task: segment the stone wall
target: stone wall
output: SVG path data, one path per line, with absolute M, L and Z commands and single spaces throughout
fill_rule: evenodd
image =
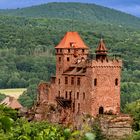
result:
M 121 139 L 126 137 L 127 136 L 132 134 L 132 127 L 133 119 L 128 115 L 124 115 L 125 114 L 121 115 L 103 115 L 99 117 L 99 122 L 101 123 L 99 123 L 103 134 L 109 139 L 112 140 L 114 138 L 115 140 L 117 139 Z

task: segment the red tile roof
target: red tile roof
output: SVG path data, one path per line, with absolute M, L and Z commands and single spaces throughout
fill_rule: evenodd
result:
M 21 109 L 22 107 L 22 105 L 17 101 L 18 100 L 13 97 L 8 96 L 8 97 L 5 98 L 0 104 L 2 104 L 12 108 L 13 109 Z
M 83 41 L 78 33 L 79 32 L 67 32 L 63 38 L 60 42 L 55 48 L 84 48 L 82 49 L 88 48 Z

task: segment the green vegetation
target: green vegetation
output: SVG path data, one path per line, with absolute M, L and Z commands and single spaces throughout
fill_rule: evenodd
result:
M 93 129 L 88 129 L 88 132 L 86 129 L 81 131 L 76 130 L 68 128 L 63 127 L 60 125 L 54 125 L 44 121 L 45 122 L 29 122 L 24 118 L 18 118 L 18 112 L 9 108 L 0 105 L 0 140 L 77 140 L 75 139 L 80 140 L 101 140 L 97 138 L 100 136 L 98 132 L 98 137 L 96 135 L 96 131 L 92 130 Z
M 0 92 L 0 102 L 6 98 L 6 95 L 5 94 L 1 94 Z
M 118 25 L 124 25 L 131 26 L 140 27 L 140 19 L 137 18 L 128 14 L 123 13 L 112 9 L 110 9 L 100 6 L 94 4 L 90 4 L 72 3 L 49 3 L 47 4 L 42 5 L 38 6 L 35 6 L 27 8 L 12 10 L 2 10 L 1 9 L 0 14 L 5 15 L 16 16 L 31 17 L 38 18 L 43 17 L 47 18 L 72 19 L 84 22 L 97 23 L 106 23 L 104 24 L 110 23 Z
M 126 113 L 130 114 L 133 118 L 134 119 L 133 126 L 133 131 L 134 129 L 133 135 L 126 139 L 129 140 L 139 140 L 140 138 L 140 100 L 138 100 L 136 101 L 126 105 L 125 109 L 125 113 Z

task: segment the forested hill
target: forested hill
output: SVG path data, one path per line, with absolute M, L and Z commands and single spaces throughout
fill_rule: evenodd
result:
M 5 15 L 17 16 L 32 17 L 44 17 L 53 18 L 70 19 L 79 20 L 84 22 L 88 22 L 95 23 L 93 22 L 99 23 L 103 23 L 118 24 L 123 25 L 136 27 L 140 28 L 140 18 L 135 17 L 131 15 L 121 12 L 118 11 L 93 4 L 72 3 L 71 3 L 50 3 L 46 4 L 37 6 L 34 6 L 26 8 L 10 10 L 0 10 L 0 14 Z

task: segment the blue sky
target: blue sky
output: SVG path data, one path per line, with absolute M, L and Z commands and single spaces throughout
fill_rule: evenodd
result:
M 112 8 L 120 10 L 140 17 L 140 0 L 0 0 L 0 9 L 15 8 L 27 7 L 28 6 L 41 4 L 49 2 L 79 2 L 90 3 L 94 3 L 100 5 L 101 5 Z

